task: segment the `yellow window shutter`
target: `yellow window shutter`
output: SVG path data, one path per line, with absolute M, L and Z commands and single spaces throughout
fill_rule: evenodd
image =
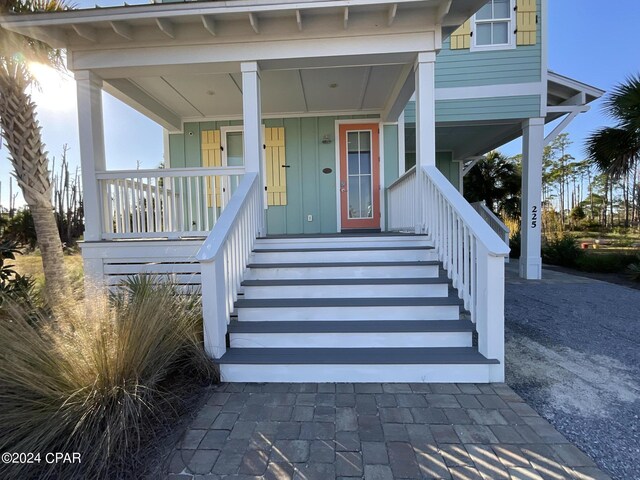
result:
M 516 45 L 535 45 L 537 40 L 537 11 L 536 0 L 517 0 L 516 7 Z
M 467 20 L 456 30 L 451 34 L 450 41 L 450 49 L 469 49 L 470 45 L 471 35 L 470 20 Z
M 219 130 L 206 130 L 201 132 L 201 143 L 202 163 L 203 167 L 218 167 L 222 166 L 221 147 L 221 139 Z M 219 176 L 215 178 L 215 184 L 212 189 L 212 178 L 208 176 L 206 179 L 207 199 L 207 203 L 208 207 L 220 207 L 222 200 L 222 190 Z M 215 204 L 214 201 L 214 191 L 215 193 Z
M 269 206 L 282 206 L 287 205 L 286 174 L 285 136 L 283 127 L 276 127 L 274 128 L 265 128 L 265 153 L 266 173 L 267 201 Z

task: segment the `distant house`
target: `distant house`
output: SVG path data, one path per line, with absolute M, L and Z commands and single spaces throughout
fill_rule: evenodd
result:
M 86 232 L 83 253 L 87 278 L 113 285 L 134 273 L 170 274 L 183 288 L 202 287 L 206 348 L 221 365 L 223 379 L 231 381 L 502 381 L 504 377 L 504 260 L 509 248 L 483 218 L 491 221 L 492 213 L 471 207 L 460 194 L 463 176 L 483 154 L 523 135 L 522 277 L 540 279 L 540 216 L 542 152 L 544 145 L 603 92 L 547 70 L 546 0 L 236 0 L 221 2 L 164 3 L 2 17 L 1 26 L 67 49 L 68 63 L 77 80 Z M 106 170 L 101 91 L 107 91 L 165 128 L 165 169 L 139 170 Z M 545 138 L 544 124 L 564 116 L 563 122 Z

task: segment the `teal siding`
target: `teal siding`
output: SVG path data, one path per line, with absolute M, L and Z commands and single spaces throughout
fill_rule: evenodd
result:
M 539 116 L 540 112 L 540 95 L 529 95 L 527 96 L 495 97 L 476 99 L 454 100 L 445 100 L 436 102 L 436 122 L 474 121 L 529 118 Z
M 441 100 L 436 102 L 436 122 L 482 121 L 486 120 L 519 119 L 535 117 L 540 115 L 540 95 L 525 95 L 523 96 L 495 97 L 455 100 Z M 414 125 L 416 120 L 415 111 L 415 101 L 410 101 L 405 108 L 405 125 Z
M 436 152 L 436 166 L 451 183 L 458 189 L 459 187 L 460 172 L 459 169 L 459 162 L 454 162 L 452 159 L 452 152 Z
M 337 219 L 335 138 L 335 121 L 339 119 L 377 119 L 376 115 L 362 115 L 358 116 L 335 116 L 277 119 L 264 119 L 265 127 L 285 127 L 287 174 L 287 193 L 288 201 L 286 206 L 272 206 L 267 209 L 267 226 L 269 234 L 333 233 L 337 232 Z M 201 166 L 202 162 L 200 150 L 200 134 L 202 130 L 218 129 L 223 126 L 242 125 L 240 121 L 216 121 L 218 122 L 185 123 L 184 134 L 170 134 L 169 139 L 170 165 L 174 167 Z M 397 176 L 397 126 L 385 126 L 385 156 L 390 155 L 389 171 L 385 165 L 385 176 Z M 328 134 L 332 143 L 322 144 L 322 138 Z M 328 174 L 321 171 L 326 168 L 332 169 Z M 312 222 L 307 221 L 308 214 L 312 216 Z
M 398 129 L 397 125 L 384 125 L 382 130 L 383 138 L 383 163 L 382 167 L 384 175 L 384 182 L 383 186 L 385 194 L 384 197 L 386 205 L 388 201 L 386 194 L 386 189 L 391 183 L 397 179 L 399 175 L 398 160 Z M 384 224 L 388 226 L 388 209 L 385 207 L 385 213 Z
M 541 80 L 541 66 L 542 58 L 541 37 L 542 33 L 541 24 L 541 1 L 538 1 L 538 10 L 537 41 L 536 45 L 526 46 L 518 46 L 514 49 L 485 51 L 470 51 L 469 49 L 451 50 L 449 39 L 445 40 L 441 50 L 437 55 L 435 77 L 436 88 L 447 87 L 460 87 L 536 82 Z

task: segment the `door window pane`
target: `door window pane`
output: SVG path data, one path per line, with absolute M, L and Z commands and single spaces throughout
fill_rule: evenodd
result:
M 349 179 L 348 188 L 349 218 L 360 218 L 360 203 L 359 180 L 359 176 L 350 176 Z
M 347 160 L 348 160 L 348 215 L 350 219 L 373 218 L 372 191 L 372 178 L 371 131 L 358 131 L 356 132 L 348 132 L 347 136 L 348 150 Z
M 360 176 L 360 186 L 361 208 L 361 218 L 372 218 L 373 216 L 372 202 L 371 187 L 371 176 L 367 175 L 368 176 Z

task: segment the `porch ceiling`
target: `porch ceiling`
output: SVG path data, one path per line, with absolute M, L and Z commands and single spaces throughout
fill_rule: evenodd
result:
M 380 112 L 388 101 L 395 84 L 401 77 L 404 66 L 400 64 L 281 70 L 266 70 L 261 73 L 262 107 L 264 115 L 323 113 L 345 111 Z M 242 81 L 240 73 L 204 73 L 192 75 L 175 73 L 167 75 L 145 76 L 106 80 L 111 86 L 109 91 L 118 95 L 114 90 L 125 90 L 126 86 L 133 87 L 185 120 L 207 118 L 224 118 L 242 117 Z

